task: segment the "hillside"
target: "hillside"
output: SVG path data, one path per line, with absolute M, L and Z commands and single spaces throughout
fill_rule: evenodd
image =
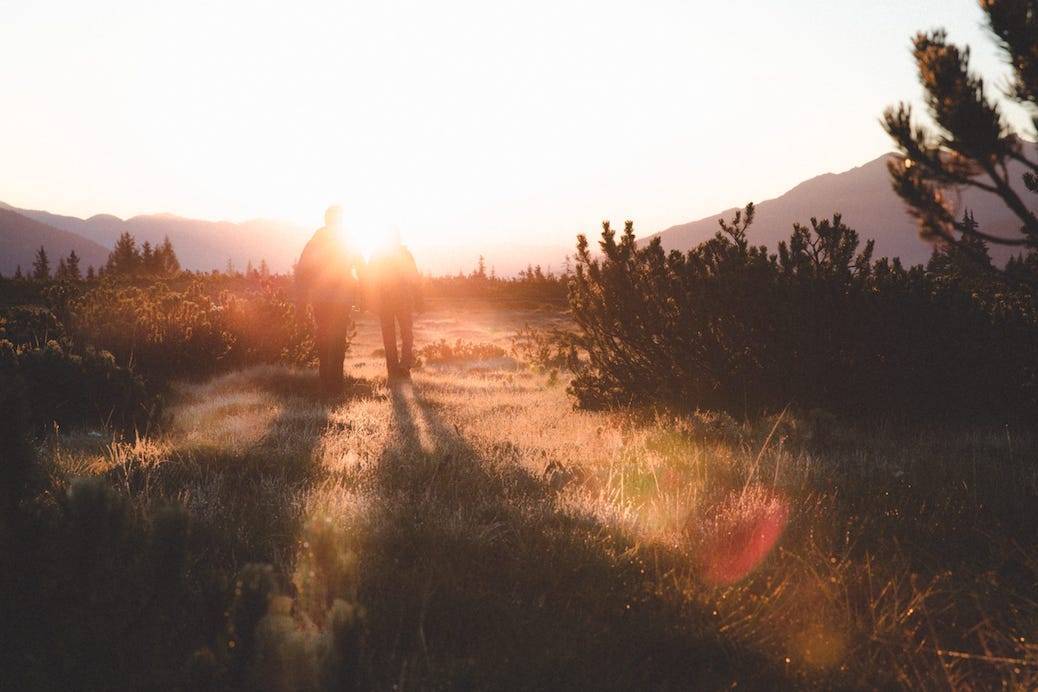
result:
M 313 229 L 283 221 L 258 219 L 239 222 L 199 220 L 168 214 L 139 215 L 125 220 L 111 214 L 98 214 L 85 219 L 37 210 L 20 209 L 0 203 L 0 207 L 7 208 L 43 224 L 84 237 L 107 248 L 114 246 L 116 239 L 124 232 L 132 233 L 139 244 L 149 240 L 155 246 L 169 236 L 183 268 L 196 271 L 223 270 L 229 258 L 239 271 L 250 261 L 257 265 L 264 258 L 274 272 L 289 272 Z M 441 243 L 435 238 L 409 238 L 405 231 L 405 240 L 413 251 L 423 274 L 452 275 L 460 271 L 467 273 L 474 269 L 480 255 L 484 256 L 487 268 L 493 268 L 500 276 L 513 276 L 530 265 L 542 265 L 544 269 L 561 270 L 565 255 L 573 250 L 570 245 L 543 245 L 488 241 L 484 247 L 466 247 Z
M 903 203 L 892 190 L 886 163 L 893 154 L 887 154 L 856 168 L 838 174 L 828 173 L 801 183 L 780 197 L 757 204 L 757 215 L 751 234 L 751 242 L 776 249 L 779 241 L 787 239 L 794 222 L 808 224 L 810 217 L 825 218 L 839 211 L 847 225 L 858 231 L 862 238 L 876 240 L 876 256 L 900 257 L 906 264 L 924 263 L 932 252 L 932 245 L 919 237 L 915 222 L 908 214 Z M 954 201 L 957 210 L 972 209 L 983 230 L 1008 236 L 1020 225 L 996 197 L 970 190 Z M 712 237 L 718 230 L 718 220 L 730 218 L 736 210 L 732 208 L 693 222 L 674 226 L 641 240 L 645 242 L 659 235 L 665 249 L 685 250 Z M 1004 248 L 992 248 L 992 256 L 1002 262 L 1014 252 Z M 1014 180 L 1019 180 L 1023 170 L 1018 166 L 1009 166 Z
M 36 221 L 4 207 L 0 207 L 0 275 L 12 276 L 20 264 L 23 273 L 29 273 L 37 250 L 43 246 L 50 259 L 52 271 L 56 266 L 60 258 L 67 256 L 73 249 L 81 259 L 81 268 L 84 272 L 89 265 L 98 267 L 104 264 L 108 255 L 108 249 L 99 244 L 80 235 Z
M 16 210 L 23 215 L 62 230 L 80 235 L 106 247 L 112 247 L 120 234 L 127 232 L 132 233 L 139 243 L 150 242 L 154 245 L 161 243 L 167 235 L 175 247 L 182 266 L 188 269 L 205 271 L 225 268 L 229 258 L 240 270 L 251 260 L 254 264 L 265 258 L 274 271 L 288 271 L 302 247 L 304 234 L 302 228 L 286 222 L 256 219 L 239 223 L 191 219 L 169 214 L 140 215 L 125 220 L 109 214 L 99 214 L 86 219 L 60 215 L 38 210 Z
M 239 270 L 264 258 L 273 271 L 288 272 L 312 230 L 286 221 L 259 219 L 238 222 L 191 219 L 170 214 L 141 215 L 126 219 L 103 213 L 85 219 L 11 207 L 0 202 L 0 206 L 59 231 L 72 234 L 94 245 L 110 248 L 121 233 L 130 231 L 140 243 L 160 244 L 168 235 L 184 268 L 194 270 L 224 269 L 229 259 Z M 811 217 L 826 218 L 837 212 L 865 239 L 876 240 L 876 256 L 900 257 L 906 264 L 924 263 L 932 252 L 932 245 L 920 238 L 914 221 L 892 189 L 886 164 L 892 154 L 887 154 L 846 172 L 823 174 L 801 183 L 779 197 L 759 203 L 750 241 L 776 249 L 779 241 L 787 239 L 794 222 L 808 223 Z M 474 269 L 479 255 L 502 276 L 514 275 L 531 263 L 559 271 L 572 245 L 529 245 L 489 240 L 483 248 L 448 246 L 433 239 L 408 237 L 404 238 L 413 251 L 424 274 L 449 275 Z M 957 210 L 970 208 L 986 232 L 1011 236 L 1019 223 L 994 196 L 970 190 L 954 201 Z M 685 250 L 712 237 L 718 231 L 718 219 L 730 218 L 736 210 L 732 208 L 689 223 L 676 225 L 639 241 L 643 243 L 659 235 L 665 249 Z M 1015 251 L 996 247 L 991 254 L 998 261 L 1004 261 Z M 1014 180 L 1020 180 L 1022 166 L 1015 164 L 1009 167 Z M 13 266 L 0 271 L 13 272 Z M 1033 151 L 1034 143 L 1025 145 Z

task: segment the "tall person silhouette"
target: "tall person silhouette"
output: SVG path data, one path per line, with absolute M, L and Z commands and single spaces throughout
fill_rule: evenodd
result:
M 414 361 L 413 352 L 413 312 L 421 310 L 420 279 L 414 258 L 410 251 L 401 244 L 398 230 L 392 229 L 385 244 L 374 256 L 367 267 L 372 304 L 379 317 L 385 352 L 387 374 L 390 379 L 408 378 Z M 400 350 L 398 355 L 396 333 L 397 325 L 400 331 Z
M 351 311 L 359 296 L 359 278 L 363 270 L 363 259 L 351 246 L 343 231 L 341 206 L 330 206 L 325 213 L 325 225 L 317 230 L 305 247 L 294 271 L 299 303 L 310 303 L 313 309 L 319 364 L 319 375 L 323 394 L 332 397 L 341 395 L 344 383 L 343 370 L 347 338 L 351 322 Z

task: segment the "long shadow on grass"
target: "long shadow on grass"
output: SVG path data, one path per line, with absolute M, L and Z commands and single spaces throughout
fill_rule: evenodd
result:
M 247 563 L 270 563 L 281 582 L 279 590 L 292 591 L 288 576 L 292 573 L 306 519 L 306 495 L 328 475 L 316 453 L 333 409 L 343 402 L 320 402 L 316 377 L 307 372 L 258 368 L 215 380 L 178 408 L 187 428 L 177 433 L 187 439 L 157 464 L 127 463 L 109 473 L 109 480 L 117 487 L 122 487 L 146 517 L 165 505 L 183 505 L 192 519 L 184 582 L 190 587 L 178 604 L 168 604 L 143 598 L 147 608 L 163 607 L 171 612 L 153 620 L 165 622 L 164 628 L 146 633 L 137 623 L 123 629 L 138 640 L 125 651 L 131 660 L 142 646 L 169 652 L 160 669 L 180 669 L 193 649 L 214 644 L 224 630 L 235 577 Z M 370 384 L 352 380 L 346 397 L 361 397 L 370 394 Z M 134 604 L 124 596 L 128 589 L 113 585 L 112 602 Z M 95 657 L 103 664 L 116 654 L 103 649 Z M 193 429 L 212 436 L 191 443 Z M 243 440 L 257 435 L 249 444 L 235 439 L 240 427 Z M 112 648 L 112 643 L 99 640 L 99 649 Z M 126 619 L 133 624 L 138 618 L 131 614 Z M 92 614 L 84 619 L 96 620 L 100 615 Z
M 289 574 L 302 527 L 305 493 L 323 477 L 315 452 L 327 424 L 329 406 L 315 404 L 317 378 L 308 373 L 259 368 L 223 377 L 193 389 L 175 410 L 186 419 L 171 421 L 173 448 L 146 441 L 120 448 L 112 469 L 62 500 L 60 510 L 39 512 L 29 546 L 6 552 L 4 594 L 18 606 L 4 610 L 4 623 L 14 635 L 1 654 L 10 689 L 175 689 L 190 652 L 212 644 L 225 629 L 228 601 L 237 571 L 247 562 L 270 562 Z M 190 532 L 172 510 L 167 505 L 182 505 L 190 516 Z M 253 444 L 240 444 L 239 432 L 257 436 Z M 352 396 L 363 395 L 363 387 L 354 386 Z
M 283 573 L 290 573 L 305 516 L 304 498 L 307 491 L 326 476 L 315 452 L 329 421 L 329 413 L 340 402 L 320 402 L 317 379 L 310 373 L 271 369 L 255 369 L 213 384 L 211 395 L 218 398 L 225 387 L 233 397 L 223 411 L 245 408 L 242 418 L 247 424 L 255 417 L 254 426 L 263 430 L 252 443 L 223 443 L 192 446 L 152 470 L 151 483 L 159 482 L 165 492 L 180 493 L 189 488 L 187 505 L 196 520 L 196 527 L 209 543 L 202 552 L 208 560 L 230 570 L 250 562 L 270 563 Z M 227 421 L 212 420 L 211 427 L 225 426 L 227 436 L 233 438 L 237 432 L 236 419 Z M 353 382 L 349 396 L 362 396 L 369 389 L 361 382 Z M 259 395 L 258 401 L 249 397 Z
M 510 460 L 487 459 L 438 415 L 436 405 L 407 383 L 390 392 L 396 436 L 384 451 L 373 482 L 374 504 L 360 571 L 359 598 L 368 611 L 370 660 L 375 686 L 570 689 L 727 688 L 737 680 L 744 686 L 770 686 L 778 681 L 777 672 L 756 655 L 723 642 L 706 614 L 665 601 L 647 576 L 651 571 L 628 537 L 596 521 L 560 511 L 547 484 Z

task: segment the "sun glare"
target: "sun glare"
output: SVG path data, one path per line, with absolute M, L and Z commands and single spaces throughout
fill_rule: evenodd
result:
M 365 261 L 370 260 L 373 252 L 375 241 L 375 234 L 368 232 L 362 232 L 357 229 L 349 229 L 344 232 L 344 239 L 348 247 L 362 255 Z
M 358 230 L 354 230 L 347 233 L 349 245 L 361 254 L 365 262 L 369 261 L 375 253 L 380 244 L 380 233 L 375 230 L 362 231 Z
M 344 238 L 348 246 L 361 254 L 365 262 L 369 261 L 377 254 L 394 243 L 399 237 L 399 232 L 393 227 L 387 226 L 351 227 L 344 229 Z

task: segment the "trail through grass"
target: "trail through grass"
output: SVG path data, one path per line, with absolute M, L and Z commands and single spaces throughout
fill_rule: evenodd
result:
M 471 374 L 456 369 L 416 372 L 413 382 L 387 386 L 376 360 L 353 359 L 354 385 L 344 404 L 327 406 L 311 395 L 317 385 L 310 374 L 265 368 L 237 373 L 200 386 L 185 387 L 171 417 L 169 444 L 183 456 L 229 467 L 225 470 L 196 468 L 175 480 L 191 514 L 218 531 L 234 526 L 242 528 L 235 561 L 267 561 L 293 580 L 285 590 L 296 598 L 297 614 L 313 624 L 316 639 L 336 598 L 360 605 L 364 612 L 363 670 L 367 681 L 379 686 L 576 687 L 603 688 L 671 684 L 724 687 L 744 675 L 745 652 L 733 663 L 731 648 L 700 608 L 688 609 L 661 593 L 649 574 L 657 569 L 624 526 L 590 511 L 587 498 L 562 499 L 563 467 L 557 459 L 616 445 L 583 414 L 571 413 L 560 388 L 546 388 L 539 377 L 524 373 L 487 371 L 470 362 Z M 288 667 L 291 645 L 280 639 L 272 645 L 264 678 Z M 305 664 L 284 685 L 291 688 L 308 675 Z M 762 659 L 753 677 L 774 676 Z M 533 410 L 545 419 L 516 420 Z
M 407 384 L 385 382 L 374 325 L 364 322 L 347 365 L 352 387 L 342 402 L 322 404 L 313 372 L 259 367 L 195 385 L 180 385 L 162 433 L 95 451 L 89 441 L 69 440 L 57 459 L 69 473 L 103 474 L 141 509 L 173 503 L 186 507 L 193 525 L 192 576 L 239 573 L 249 563 L 269 563 L 274 597 L 250 626 L 203 643 L 241 661 L 234 680 L 248 688 L 303 689 L 322 687 L 608 688 L 849 687 L 1027 684 L 1035 681 L 1038 607 L 1035 602 L 1034 440 L 1020 431 L 857 431 L 819 414 L 739 424 L 720 415 L 673 418 L 576 411 L 558 380 L 499 357 L 428 365 Z M 463 316 L 434 314 L 418 325 L 420 344 L 459 337 L 504 347 L 521 322 L 543 315 L 488 313 Z M 242 612 L 241 580 L 202 620 L 213 624 Z

